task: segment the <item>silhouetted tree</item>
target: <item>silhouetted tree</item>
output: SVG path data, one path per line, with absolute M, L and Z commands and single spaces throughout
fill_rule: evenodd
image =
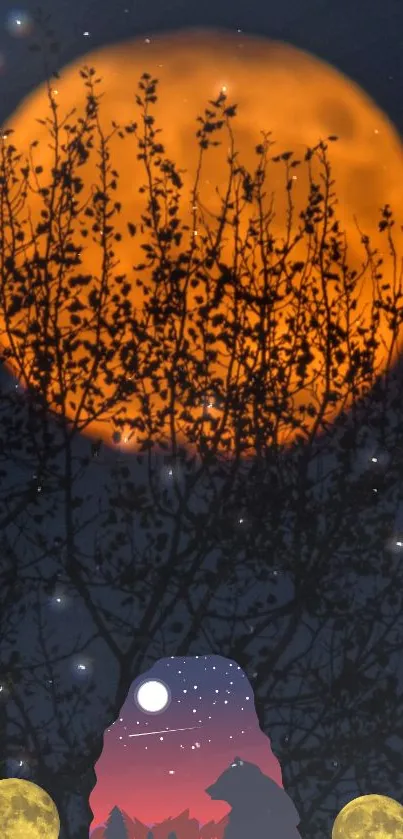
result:
M 128 834 L 123 815 L 120 809 L 115 806 L 111 811 L 108 818 L 105 829 L 105 839 L 128 839 Z
M 398 665 L 402 647 L 403 575 L 396 518 L 401 498 L 403 424 L 399 366 L 390 365 L 380 378 L 375 363 L 381 323 L 389 323 L 391 349 L 399 335 L 402 311 L 398 263 L 389 284 L 383 281 L 379 257 L 363 238 L 363 273 L 351 270 L 334 197 L 327 143 L 321 141 L 305 158 L 309 181 L 306 210 L 292 223 L 293 154 L 270 159 L 268 138 L 257 147 L 257 172 L 249 174 L 236 160 L 231 123 L 237 112 L 222 95 L 208 105 L 199 128 L 200 168 L 213 137 L 225 131 L 230 144 L 228 192 L 214 230 L 200 206 L 197 240 L 178 219 L 181 174 L 166 156 L 151 115 L 158 81 L 144 74 L 136 101 L 143 125 L 113 126 L 143 157 L 148 197 L 142 220 L 146 256 L 135 272 L 145 296 L 144 310 L 135 312 L 129 297 L 131 278 L 117 278 L 114 263 L 117 173 L 109 161 L 107 140 L 98 118 L 100 103 L 92 68 L 82 73 L 87 92 L 86 112 L 72 126 L 66 144 L 57 144 L 52 174 L 40 184 L 32 148 L 27 161 L 13 143 L 11 129 L 3 130 L 0 148 L 1 280 L 0 313 L 2 358 L 24 387 L 2 377 L 0 399 L 0 664 L 7 729 L 1 751 L 15 761 L 22 752 L 34 778 L 52 794 L 62 814 L 62 837 L 86 838 L 91 817 L 88 801 L 105 729 L 117 715 L 133 678 L 162 656 L 218 653 L 238 661 L 253 684 L 259 720 L 281 762 L 285 786 L 301 816 L 300 835 L 314 839 L 330 834 L 331 820 L 348 797 L 375 790 L 398 796 L 402 779 L 401 761 L 403 700 Z M 284 166 L 291 221 L 283 242 L 276 243 L 270 233 L 270 217 L 261 210 L 267 165 Z M 89 444 L 81 435 L 89 423 L 107 413 L 119 436 L 128 425 L 139 441 L 136 457 Z M 90 277 L 80 274 L 82 250 L 90 233 L 98 243 L 103 271 Z M 79 205 L 83 184 L 80 173 L 99 142 L 99 183 Z M 371 316 L 365 328 L 353 317 L 364 274 L 374 289 Z M 297 397 L 318 374 L 312 348 L 318 352 L 326 393 L 295 408 Z M 31 188 L 41 190 L 44 216 L 33 230 L 24 214 Z M 393 215 L 385 206 L 379 223 L 387 247 L 392 248 Z M 48 74 L 51 136 L 60 136 L 60 122 Z M 268 255 L 263 286 L 251 256 L 254 249 Z M 240 213 L 249 215 L 247 240 L 233 236 Z M 230 265 L 220 258 L 225 235 L 235 242 Z M 212 375 L 212 363 L 225 351 L 226 375 Z M 292 258 L 295 241 L 307 243 L 304 263 Z M 78 824 L 70 818 L 71 802 L 82 796 Z M 116 674 L 105 689 L 97 676 L 108 669 Z M 134 398 L 141 411 L 129 423 L 128 408 Z M 188 312 L 189 288 L 198 288 L 193 310 Z M 152 394 L 159 393 L 166 409 L 156 410 Z M 194 201 L 197 208 L 201 167 L 195 180 Z M 297 374 L 296 393 L 290 391 L 290 370 Z M 335 290 L 334 304 L 327 306 L 331 282 Z M 61 331 L 61 309 L 71 314 Z M 287 431 L 294 436 L 290 447 L 283 444 Z M 340 419 L 328 421 L 337 406 Z M 129 235 L 143 235 L 131 225 Z

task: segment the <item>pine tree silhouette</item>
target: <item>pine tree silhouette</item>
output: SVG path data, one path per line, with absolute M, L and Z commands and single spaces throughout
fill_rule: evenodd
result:
M 123 815 L 120 809 L 116 805 L 111 811 L 108 818 L 104 834 L 105 839 L 128 839 L 128 834 Z

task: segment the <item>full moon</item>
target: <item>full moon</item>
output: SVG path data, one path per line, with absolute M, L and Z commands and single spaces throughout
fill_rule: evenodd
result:
M 205 221 L 214 231 L 229 178 L 229 137 L 224 128 L 216 137 L 222 144 L 208 149 L 204 157 L 196 206 L 192 198 L 200 150 L 195 135 L 200 126 L 198 119 L 210 102 L 225 91 L 228 105 L 237 104 L 237 114 L 231 122 L 239 162 L 253 175 L 258 165 L 256 146 L 262 142 L 262 132 L 269 132 L 274 144 L 270 150 L 264 211 L 268 212 L 274 198 L 271 232 L 279 245 L 285 238 L 288 202 L 284 166 L 270 161 L 270 157 L 291 150 L 297 160 L 304 161 L 305 150 L 332 135 L 339 137 L 328 149 L 337 200 L 336 215 L 347 238 L 349 267 L 359 272 L 366 257 L 361 237 L 364 233 L 385 259 L 382 270 L 385 281 L 391 279 L 393 262 L 385 237 L 378 232 L 381 208 L 388 202 L 395 214 L 394 240 L 400 265 L 402 237 L 400 223 L 403 219 L 403 153 L 399 136 L 387 117 L 362 89 L 330 65 L 290 45 L 255 37 L 212 30 L 187 30 L 177 33 L 127 41 L 91 52 L 61 70 L 52 92 L 60 126 L 73 107 L 77 109 L 69 124 L 84 115 L 87 92 L 79 72 L 83 66 L 94 67 L 101 83 L 95 92 L 102 94 L 99 115 L 105 137 L 111 133 L 113 120 L 122 127 L 136 121 L 142 129 L 141 115 L 135 101 L 141 75 L 145 72 L 158 79 L 158 101 L 151 107 L 165 155 L 180 169 L 183 183 L 179 200 L 179 219 L 190 227 L 179 246 L 173 245 L 171 256 L 189 249 L 195 236 L 202 236 Z M 128 236 L 128 221 L 141 228 L 141 215 L 147 208 L 148 195 L 138 191 L 147 180 L 143 161 L 137 160 L 138 148 L 134 134 L 119 138 L 116 133 L 109 139 L 110 161 L 120 175 L 115 196 L 122 206 L 113 223 L 122 240 L 112 244 L 119 263 L 114 274 L 126 274 L 130 285 L 130 299 L 137 313 L 143 311 L 144 299 L 133 266 L 145 261 L 143 244 L 149 242 L 149 232 Z M 60 373 L 60 359 L 52 363 L 50 405 L 57 412 L 63 403 L 63 413 L 85 434 L 113 443 L 115 407 L 110 408 L 104 401 L 112 396 L 113 386 L 104 374 L 98 372 L 95 416 L 80 400 L 86 385 L 78 348 L 66 369 Z M 45 84 L 28 96 L 5 124 L 15 131 L 12 140 L 17 149 L 26 150 L 34 140 L 39 143 L 31 152 L 39 188 L 50 186 L 53 154 L 48 125 L 43 123 L 51 115 L 47 89 Z M 96 287 L 102 271 L 101 246 L 81 237 L 77 219 L 71 218 L 71 228 L 82 247 L 79 273 L 93 278 L 81 294 L 80 305 L 87 309 L 86 325 L 78 328 L 78 337 L 96 342 L 96 335 L 88 324 L 94 317 L 87 301 L 90 289 Z M 323 357 L 319 354 L 314 380 L 294 398 L 294 413 L 303 401 L 311 400 L 318 410 L 326 388 Z M 26 341 L 27 329 L 21 329 L 13 344 L 24 349 L 17 364 L 14 351 L 8 362 L 11 371 L 29 387 L 29 367 L 35 352 Z M 253 209 L 240 215 L 237 235 L 233 226 L 225 233 L 220 261 L 232 266 L 236 236 L 247 242 Z M 307 164 L 302 162 L 292 177 L 292 195 L 296 220 L 307 204 L 309 182 Z M 167 405 L 158 391 L 167 386 L 164 365 L 161 361 L 159 388 L 145 375 L 139 375 L 140 387 L 146 390 L 153 415 Z M 83 203 L 99 181 L 98 156 L 94 151 L 76 173 L 84 180 Z M 362 326 L 367 325 L 373 290 L 368 272 L 359 289 L 357 315 Z M 375 358 L 377 371 L 381 373 L 389 359 L 390 333 L 381 314 L 379 327 L 382 339 Z M 69 329 L 70 314 L 60 301 L 60 290 L 57 305 L 53 300 L 54 316 L 45 328 Z M 43 202 L 38 188 L 29 192 L 29 209 L 33 225 L 42 221 Z M 262 277 L 262 255 L 257 246 L 243 282 L 249 289 L 256 276 Z M 229 365 L 228 353 L 219 344 L 217 358 L 210 365 L 210 375 L 224 378 Z M 188 439 L 183 403 L 173 410 L 177 424 L 177 438 Z M 127 406 L 127 420 L 141 416 L 141 399 L 135 394 Z M 187 311 L 196 309 L 198 291 L 187 288 Z M 161 436 L 170 437 L 169 414 L 162 414 Z M 0 339 L 6 348 L 11 344 L 0 313 Z M 302 242 L 293 250 L 293 259 L 305 258 L 307 245 Z M 196 357 L 199 351 L 187 323 L 185 334 Z M 326 419 L 332 422 L 339 408 L 328 404 Z M 212 403 L 210 412 L 219 419 L 219 408 Z M 291 442 L 293 432 L 288 431 L 281 443 Z M 126 443 L 136 449 L 135 433 Z M 244 367 L 238 375 L 241 382 L 248 376 Z M 395 344 L 392 361 L 396 359 L 401 345 Z M 18 313 L 10 316 L 12 325 L 17 326 Z M 336 293 L 328 283 L 329 302 Z M 279 327 L 280 336 L 287 332 L 288 326 Z M 60 128 L 62 138 L 66 143 L 65 127 Z M 46 237 L 42 237 L 41 253 L 46 246 Z
M 60 827 L 59 815 L 55 804 L 46 791 L 34 783 L 22 779 L 13 778 L 0 780 L 0 834 L 3 839 L 58 839 Z
M 135 693 L 135 700 L 141 711 L 152 714 L 156 714 L 166 710 L 170 702 L 170 693 L 168 687 L 161 680 L 147 680 L 141 684 Z
M 347 804 L 338 815 L 335 821 L 332 832 L 332 839 L 397 839 L 403 835 L 403 806 L 395 800 L 386 796 L 374 794 L 370 794 L 353 799 Z

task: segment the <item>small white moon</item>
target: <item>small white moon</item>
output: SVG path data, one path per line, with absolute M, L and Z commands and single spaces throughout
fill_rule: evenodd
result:
M 170 702 L 170 693 L 169 689 L 165 683 L 159 680 L 154 679 L 150 679 L 143 682 L 135 692 L 135 700 L 139 708 L 146 713 L 155 714 L 164 711 L 168 706 Z

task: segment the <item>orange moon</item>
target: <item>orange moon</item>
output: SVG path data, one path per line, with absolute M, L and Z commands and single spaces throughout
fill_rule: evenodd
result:
M 403 216 L 403 158 L 401 140 L 388 118 L 356 84 L 322 61 L 285 43 L 214 30 L 186 30 L 176 33 L 126 41 L 91 52 L 60 71 L 60 78 L 52 83 L 60 122 L 73 107 L 77 109 L 70 123 L 83 114 L 87 95 L 79 70 L 85 65 L 94 68 L 102 81 L 95 91 L 102 94 L 99 119 L 105 134 L 110 134 L 112 119 L 122 127 L 135 120 L 142 129 L 140 113 L 134 100 L 143 71 L 158 79 L 158 101 L 152 109 L 166 154 L 184 173 L 179 218 L 190 226 L 187 243 L 193 234 L 192 190 L 195 178 L 199 149 L 195 134 L 200 125 L 195 118 L 224 90 L 228 105 L 237 104 L 237 114 L 231 122 L 239 162 L 253 174 L 259 162 L 254 148 L 262 141 L 262 131 L 270 132 L 275 144 L 269 151 L 269 157 L 290 150 L 303 162 L 305 151 L 333 134 L 340 139 L 328 146 L 338 205 L 335 212 L 347 234 L 350 267 L 359 269 L 366 256 L 355 222 L 383 254 L 385 282 L 392 270 L 392 260 L 377 230 L 382 206 L 388 202 L 400 223 Z M 132 284 L 130 294 L 137 311 L 143 304 L 133 265 L 145 260 L 140 245 L 147 239 L 127 236 L 127 220 L 139 226 L 141 212 L 145 212 L 147 196 L 139 193 L 139 187 L 146 182 L 144 166 L 137 159 L 138 147 L 132 134 L 122 140 L 115 134 L 109 141 L 111 166 L 119 172 L 118 190 L 112 197 L 122 203 L 122 211 L 114 220 L 116 231 L 122 232 L 122 241 L 113 245 L 116 257 L 121 261 L 114 273 L 127 275 Z M 28 96 L 4 126 L 14 129 L 13 144 L 24 153 L 35 139 L 40 143 L 33 151 L 33 162 L 44 170 L 38 179 L 42 187 L 51 181 L 52 153 L 48 127 L 37 122 L 51 116 L 45 84 Z M 215 187 L 224 195 L 228 180 L 228 136 L 221 131 L 221 146 L 209 149 L 204 157 L 198 204 L 218 215 L 220 204 Z M 281 164 L 268 163 L 266 210 L 274 193 L 276 213 L 271 226 L 272 234 L 280 239 L 285 235 L 286 210 L 285 171 Z M 100 246 L 76 236 L 82 248 L 80 273 L 100 276 L 101 262 Z M 306 207 L 308 190 L 307 166 L 303 163 L 295 171 L 292 194 L 297 221 L 299 212 Z M 84 433 L 111 443 L 114 429 L 111 409 L 82 428 Z M 86 196 L 98 179 L 96 145 L 87 163 L 76 172 L 84 179 Z M 364 319 L 373 293 L 370 281 L 359 291 L 359 313 Z M 33 191 L 28 198 L 32 221 L 38 223 L 43 203 Z M 321 400 L 326 383 L 319 376 L 314 392 L 298 394 L 297 405 L 307 396 Z M 165 405 L 150 383 L 143 382 L 155 411 Z M 230 265 L 234 242 L 229 231 L 220 259 Z M 251 213 L 240 220 L 240 237 L 245 242 Z M 127 410 L 128 419 L 139 415 L 140 408 L 134 397 Z M 387 351 L 381 346 L 377 358 L 380 371 L 386 363 Z M 104 396 L 112 394 L 111 385 L 101 380 L 97 382 Z M 398 222 L 394 228 L 398 257 L 402 238 Z M 77 415 L 66 398 L 64 410 L 70 421 Z M 211 368 L 217 375 L 225 369 L 225 360 Z M 293 435 L 288 431 L 279 442 L 290 443 Z M 329 407 L 326 417 L 333 420 L 337 408 Z M 69 322 L 61 310 L 57 313 L 61 324 Z M 0 336 L 5 347 L 9 343 L 2 327 Z M 219 419 L 219 409 L 211 403 L 211 409 Z M 80 416 L 81 425 L 87 416 L 84 408 Z M 177 253 L 187 247 L 185 237 Z M 381 323 L 386 342 L 389 333 Z M 59 390 L 55 376 L 54 393 Z M 136 447 L 133 436 L 129 445 Z

